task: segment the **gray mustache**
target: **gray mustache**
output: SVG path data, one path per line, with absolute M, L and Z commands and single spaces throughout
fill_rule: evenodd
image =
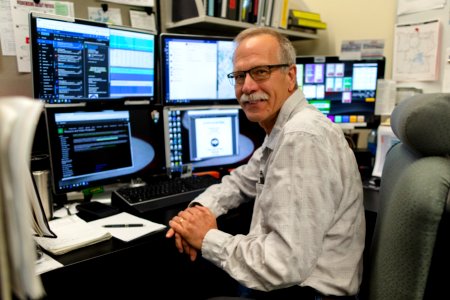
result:
M 269 95 L 265 93 L 261 92 L 256 92 L 258 93 L 249 94 L 251 95 L 243 94 L 240 98 L 240 102 L 246 102 L 258 100 L 265 100 L 269 99 Z

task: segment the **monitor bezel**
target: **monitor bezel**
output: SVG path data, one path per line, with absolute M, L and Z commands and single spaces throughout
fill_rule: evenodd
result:
M 159 96 L 158 70 L 159 58 L 158 33 L 154 31 L 118 25 L 114 25 L 85 19 L 35 12 L 30 12 L 29 17 L 29 30 L 30 52 L 30 56 L 32 83 L 32 93 L 34 98 L 42 101 L 48 104 L 63 104 L 72 103 L 95 102 L 107 102 L 117 100 L 142 101 L 150 101 L 152 104 L 158 102 Z M 40 89 L 39 76 L 38 51 L 34 51 L 37 49 L 37 36 L 36 23 L 38 18 L 44 19 L 97 27 L 102 28 L 147 34 L 153 36 L 154 48 L 153 62 L 154 68 L 153 95 L 146 95 L 117 97 L 85 98 L 66 99 L 66 101 L 50 102 L 48 99 L 39 99 L 39 87 Z
M 131 102 L 127 103 L 119 101 L 114 101 L 106 104 L 81 103 L 63 104 L 46 104 L 44 107 L 44 112 L 48 141 L 52 188 L 56 195 L 63 194 L 70 192 L 87 190 L 100 186 L 120 184 L 129 184 L 131 179 L 140 178 L 146 180 L 150 180 L 152 178 L 166 175 L 165 146 L 163 141 L 165 132 L 163 118 L 163 107 L 158 104 L 138 104 Z M 150 166 L 154 162 L 150 162 L 142 168 L 130 173 L 120 174 L 106 178 L 99 179 L 90 181 L 87 185 L 83 186 L 66 188 L 60 187 L 58 182 L 62 179 L 62 171 L 55 172 L 55 168 L 61 168 L 60 161 L 58 161 L 59 154 L 56 156 L 56 152 L 60 153 L 59 143 L 54 142 L 57 141 L 55 115 L 57 113 L 66 113 L 81 111 L 94 112 L 107 110 L 122 110 L 135 111 L 129 117 L 137 117 L 142 113 L 150 112 L 154 110 L 158 110 L 160 123 L 160 132 L 158 137 L 144 137 L 144 142 L 150 142 L 146 139 L 152 139 L 152 146 L 157 145 L 159 149 L 154 150 L 159 156 L 155 162 L 156 166 Z M 131 133 L 133 137 L 142 139 L 142 132 L 137 133 L 135 128 L 131 127 Z M 131 125 L 142 120 L 130 119 Z M 148 135 L 152 134 L 150 131 L 143 134 Z
M 229 105 L 234 105 L 238 103 L 234 94 L 232 98 L 215 99 L 211 99 L 207 100 L 203 99 L 188 99 L 185 101 L 169 101 L 166 96 L 167 92 L 167 86 L 168 82 L 167 78 L 168 74 L 167 74 L 165 66 L 166 54 L 164 50 L 166 44 L 169 39 L 201 40 L 224 41 L 228 41 L 233 42 L 233 37 L 214 35 L 193 34 L 177 33 L 160 33 L 159 45 L 160 61 L 159 60 L 160 70 L 160 102 L 165 106 L 190 106 Z M 234 89 L 234 87 L 230 85 L 231 88 Z

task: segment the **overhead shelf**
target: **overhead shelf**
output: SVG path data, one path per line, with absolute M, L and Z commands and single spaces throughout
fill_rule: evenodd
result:
M 189 32 L 193 33 L 194 31 L 209 34 L 213 33 L 231 36 L 235 35 L 244 29 L 251 27 L 257 26 L 257 25 L 249 23 L 214 17 L 208 16 L 200 16 L 192 18 L 186 19 L 176 22 L 166 22 L 166 30 L 172 32 Z M 317 34 L 307 33 L 290 30 L 280 29 L 275 29 L 278 31 L 288 36 L 290 40 L 313 40 L 319 38 Z

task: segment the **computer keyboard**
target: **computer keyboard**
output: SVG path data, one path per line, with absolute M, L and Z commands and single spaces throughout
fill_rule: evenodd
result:
M 111 202 L 113 206 L 121 208 L 127 211 L 136 211 L 140 213 L 144 213 L 155 209 L 190 201 L 202 192 L 208 187 L 213 184 L 219 183 L 221 180 L 209 175 L 199 176 L 194 175 L 187 177 L 169 178 L 155 182 L 147 183 L 147 185 L 136 187 L 126 187 L 117 189 L 112 193 Z

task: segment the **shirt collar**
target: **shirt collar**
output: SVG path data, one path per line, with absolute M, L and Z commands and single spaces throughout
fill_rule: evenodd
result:
M 308 104 L 302 92 L 298 88 L 293 94 L 289 96 L 282 106 L 278 115 L 274 126 L 270 134 L 266 136 L 262 146 L 264 148 L 268 148 L 273 150 L 279 138 L 282 129 L 289 119 L 296 113 L 302 109 Z

